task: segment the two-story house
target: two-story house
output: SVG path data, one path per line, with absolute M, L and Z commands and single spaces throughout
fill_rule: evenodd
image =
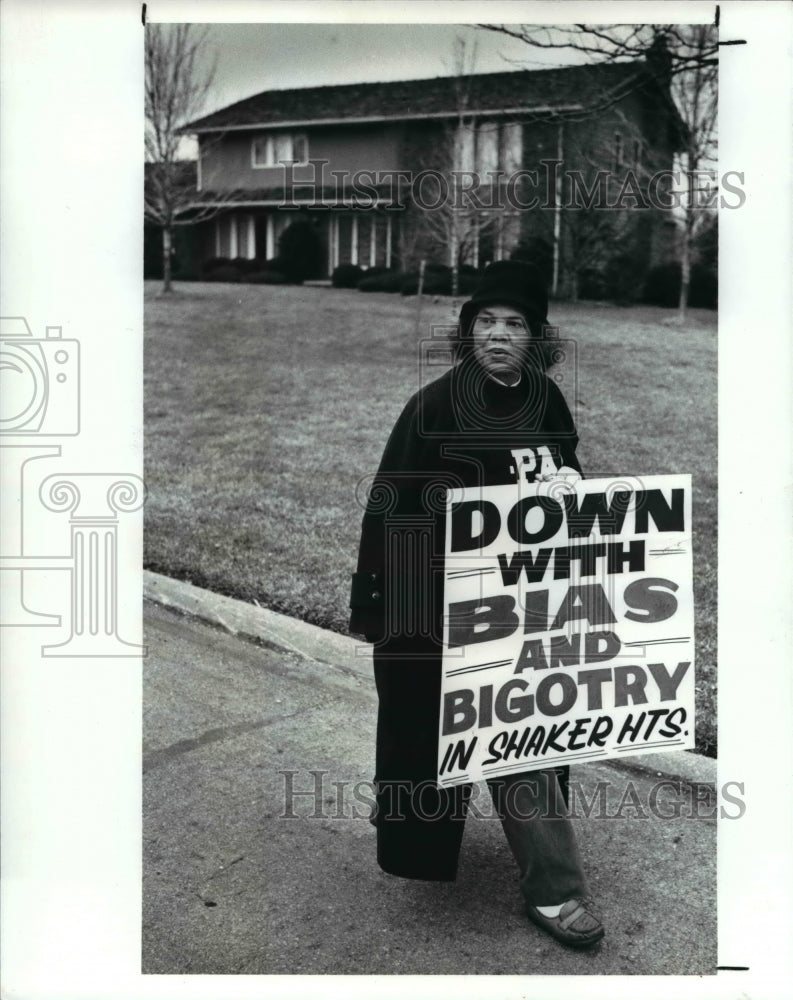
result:
M 509 255 L 520 241 L 541 238 L 553 249 L 553 290 L 562 295 L 589 262 L 627 250 L 647 266 L 663 255 L 664 223 L 670 216 L 656 203 L 669 184 L 656 184 L 656 199 L 646 197 L 655 175 L 672 167 L 674 152 L 681 147 L 682 124 L 670 99 L 664 59 L 392 82 L 351 84 L 262 92 L 190 123 L 182 130 L 197 136 L 199 147 L 196 202 L 218 206 L 218 214 L 199 231 L 200 257 L 272 259 L 277 253 L 279 235 L 298 214 L 312 222 L 324 244 L 325 277 L 343 262 L 365 266 L 410 267 L 422 256 L 450 265 L 455 259 L 478 266 Z

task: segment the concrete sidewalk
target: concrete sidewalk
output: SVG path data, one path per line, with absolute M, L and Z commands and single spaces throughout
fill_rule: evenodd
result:
M 572 769 L 572 784 L 591 803 L 599 787 L 605 796 L 589 817 L 575 820 L 594 896 L 601 907 L 608 936 L 590 954 L 569 951 L 532 926 L 523 915 L 513 860 L 484 792 L 468 821 L 457 883 L 426 883 L 397 879 L 380 872 L 375 859 L 375 832 L 367 820 L 373 767 L 376 703 L 369 651 L 350 639 L 153 574 L 146 574 L 145 624 L 149 655 L 144 662 L 144 901 L 143 966 L 144 973 L 507 974 L 712 974 L 716 966 L 716 827 L 714 801 L 715 762 L 689 753 L 659 754 Z

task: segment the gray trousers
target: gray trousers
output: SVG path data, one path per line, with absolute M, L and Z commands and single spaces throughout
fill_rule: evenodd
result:
M 526 902 L 533 905 L 555 905 L 575 897 L 588 896 L 589 892 L 575 835 L 556 770 L 541 770 L 489 779 L 487 783 L 511 850 L 520 870 L 520 889 Z

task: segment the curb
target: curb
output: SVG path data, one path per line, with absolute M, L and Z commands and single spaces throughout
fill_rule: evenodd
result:
M 308 659 L 369 681 L 373 680 L 372 650 L 368 644 L 273 611 L 197 587 L 189 583 L 144 570 L 143 579 L 143 595 L 146 599 L 218 626 L 236 636 L 257 641 L 299 654 Z
M 145 599 L 220 627 L 235 636 L 264 643 L 299 654 L 305 658 L 362 679 L 374 686 L 371 648 L 368 644 L 270 610 L 200 588 L 144 569 L 143 578 L 143 595 Z M 661 752 L 637 755 L 624 759 L 603 761 L 619 770 L 651 774 L 657 777 L 692 783 L 715 785 L 717 778 L 717 761 L 692 751 Z

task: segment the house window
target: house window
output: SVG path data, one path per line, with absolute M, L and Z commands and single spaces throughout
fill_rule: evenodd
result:
M 476 138 L 474 125 L 460 125 L 457 130 L 455 136 L 454 169 L 471 173 L 475 168 L 475 154 Z
M 480 123 L 476 133 L 476 170 L 481 183 L 491 183 L 490 174 L 499 170 L 499 128 L 497 123 Z
M 521 122 L 509 122 L 500 124 L 492 121 L 486 121 L 479 123 L 463 125 L 458 128 L 455 138 L 454 169 L 467 172 L 476 172 L 481 183 L 487 184 L 492 182 L 491 174 L 502 171 L 508 176 L 520 169 L 523 162 L 523 128 Z
M 280 133 L 254 138 L 252 142 L 252 167 L 261 168 L 280 166 L 283 161 L 288 161 L 303 164 L 308 162 L 308 143 L 305 134 Z
M 519 122 L 510 122 L 502 124 L 501 137 L 501 166 L 508 177 L 518 171 L 523 166 L 523 125 Z

